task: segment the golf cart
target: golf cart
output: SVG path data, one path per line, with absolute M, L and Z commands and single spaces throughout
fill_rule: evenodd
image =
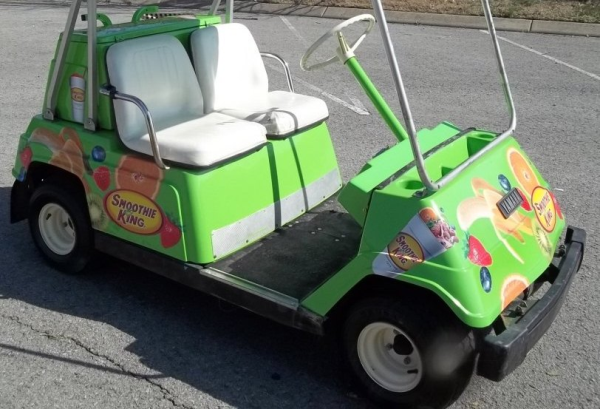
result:
M 511 118 L 508 130 L 499 133 L 472 128 L 460 129 L 445 121 L 431 129 L 415 129 L 380 0 L 373 0 L 374 15 L 360 15 L 336 26 L 313 44 L 301 59 L 301 68 L 310 71 L 338 61 L 347 66 L 399 141 L 370 160 L 347 184 L 343 185 L 327 125 L 328 109 L 321 99 L 296 93 L 287 64 L 275 54 L 260 52 L 248 28 L 233 21 L 233 0 L 226 0 L 224 23 L 217 13 L 221 0 L 215 0 L 206 16 L 161 11 L 156 5 L 139 8 L 127 24 L 113 24 L 108 16 L 97 13 L 95 0 L 87 0 L 87 29 L 74 29 L 82 1 L 73 0 L 64 32 L 60 36 L 50 70 L 42 114 L 35 116 L 19 140 L 11 199 L 11 222 L 28 219 L 33 241 L 50 265 L 71 274 L 82 272 L 96 251 L 104 252 L 287 325 L 318 334 L 339 335 L 340 348 L 359 384 L 374 401 L 408 407 L 446 407 L 459 397 L 474 372 L 498 382 L 519 366 L 556 317 L 584 255 L 585 231 L 567 226 L 554 193 L 513 137 L 517 119 L 487 0 L 482 1 Z M 377 20 L 406 125 L 402 126 L 360 65 L 354 53 Z M 289 91 L 270 91 L 263 58 L 273 58 L 283 65 Z M 316 49 L 332 36 L 339 45 L 325 61 L 313 61 Z M 364 24 L 364 32 L 351 42 L 342 32 L 351 24 Z M 546 283 L 550 284 L 542 297 L 535 293 Z

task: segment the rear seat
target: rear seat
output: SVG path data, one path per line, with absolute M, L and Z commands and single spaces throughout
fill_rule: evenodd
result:
M 111 46 L 107 53 L 107 65 L 110 81 L 117 91 L 138 97 L 146 104 L 153 118 L 161 157 L 165 160 L 193 167 L 209 167 L 258 149 L 266 143 L 266 130 L 263 125 L 215 112 L 205 114 L 202 92 L 189 57 L 181 43 L 171 35 L 156 35 L 124 41 Z M 121 139 L 126 146 L 136 152 L 152 155 L 150 140 L 143 115 L 135 105 L 115 99 L 114 104 L 117 127 Z

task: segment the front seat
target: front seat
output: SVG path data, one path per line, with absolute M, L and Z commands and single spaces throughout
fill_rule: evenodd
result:
M 258 149 L 266 143 L 266 129 L 258 123 L 242 120 L 216 112 L 205 115 L 202 94 L 189 57 L 180 41 L 169 35 L 155 35 L 117 43 L 109 48 L 106 59 L 110 83 L 120 92 L 138 97 L 146 104 L 153 118 L 161 157 L 165 160 L 192 167 L 210 167 Z M 144 117 L 135 104 L 115 99 L 114 104 L 116 123 L 121 140 L 131 150 L 152 156 L 150 140 Z
M 268 138 L 284 138 L 304 129 L 323 122 L 329 115 L 325 102 L 318 98 L 284 91 L 269 91 L 267 73 L 259 51 L 250 31 L 243 25 L 236 22 L 199 29 L 192 34 L 191 47 L 197 77 L 203 91 L 205 112 L 217 112 L 265 125 Z

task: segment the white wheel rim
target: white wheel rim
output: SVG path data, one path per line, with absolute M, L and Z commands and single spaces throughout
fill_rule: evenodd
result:
M 48 203 L 42 207 L 39 213 L 38 220 L 39 230 L 42 238 L 47 247 L 54 253 L 58 255 L 67 255 L 75 248 L 76 236 L 73 222 L 68 212 L 61 206 L 55 203 Z
M 392 392 L 401 393 L 409 392 L 417 386 L 421 380 L 423 369 L 420 354 L 412 339 L 403 331 L 392 324 L 381 322 L 376 322 L 366 326 L 359 335 L 357 343 L 357 350 L 359 359 L 363 368 L 372 380 L 385 389 Z M 393 347 L 396 336 L 404 337 L 410 344 L 412 351 L 405 355 L 396 352 Z

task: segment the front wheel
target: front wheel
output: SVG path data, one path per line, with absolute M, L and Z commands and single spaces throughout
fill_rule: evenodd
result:
M 74 274 L 82 271 L 91 257 L 93 250 L 93 232 L 89 218 L 88 210 L 85 202 L 72 192 L 54 184 L 45 184 L 35 189 L 30 199 L 29 212 L 29 225 L 34 242 L 47 261 L 56 268 L 66 273 Z
M 473 332 L 445 311 L 435 311 L 430 307 L 405 301 L 396 301 L 390 298 L 370 298 L 360 302 L 350 311 L 343 329 L 343 345 L 347 360 L 359 384 L 371 399 L 379 403 L 408 408 L 445 408 L 455 401 L 465 389 L 473 373 L 475 358 L 475 346 Z

